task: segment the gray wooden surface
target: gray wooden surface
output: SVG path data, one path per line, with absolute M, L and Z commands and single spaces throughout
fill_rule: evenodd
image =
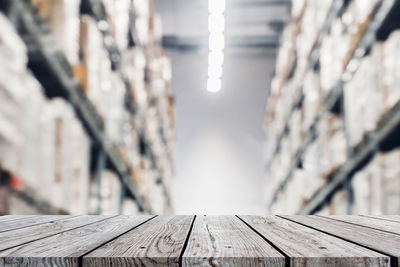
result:
M 329 234 L 374 250 L 392 257 L 392 260 L 398 260 L 400 256 L 400 235 L 390 233 L 358 225 L 335 220 L 334 219 L 316 216 L 295 216 L 283 216 L 286 218 L 324 232 Z
M 13 220 L 24 219 L 31 217 L 38 216 L 36 215 L 3 215 L 1 216 L 0 217 L 0 222 L 4 222 Z
M 337 215 L 333 215 L 335 216 L 324 217 L 328 218 L 349 223 L 363 226 L 368 227 L 379 230 L 385 231 L 390 233 L 399 234 L 400 236 L 400 220 L 399 222 L 390 220 L 383 220 L 376 218 L 372 217 L 372 218 L 361 216 L 353 216 Z
M 229 266 L 284 266 L 285 258 L 265 240 L 240 221 L 236 216 L 197 216 L 188 243 L 187 248 L 183 256 L 183 265 L 188 266 L 214 266 L 218 265 Z
M 71 216 L 65 217 L 67 216 L 59 216 L 55 215 L 57 216 L 32 216 L 20 217 L 13 219 L 13 217 L 4 220 L 0 220 L 0 232 L 3 232 L 21 228 L 29 226 L 35 225 L 52 221 L 60 220 L 61 219 L 70 217 Z
M 396 222 L 400 222 L 400 215 L 382 215 L 378 216 L 370 215 L 361 215 L 364 217 L 374 218 L 376 219 L 392 221 Z
M 400 254 L 400 216 L 257 216 L 89 216 L 0 216 L 0 266 L 189 266 L 375 266 L 398 266 Z
M 342 266 L 389 266 L 389 257 L 384 255 L 343 240 L 296 223 L 277 217 L 240 216 L 245 222 L 270 241 L 280 248 L 290 259 L 291 266 L 333 266 L 337 265 Z
M 136 216 L 134 217 L 122 216 L 103 218 L 99 221 L 48 237 L 31 242 L 9 249 L 0 252 L 0 266 L 77 266 L 79 262 L 79 257 L 108 242 L 114 238 L 128 231 L 139 224 L 148 220 L 152 216 Z
M 87 225 L 91 223 L 105 219 L 107 217 L 101 216 L 85 216 L 70 217 L 60 220 L 55 221 L 51 221 L 47 223 L 39 224 L 33 224 L 32 227 L 26 227 L 13 230 L 9 232 L 4 232 L 0 233 L 0 251 L 14 247 L 37 240 L 41 239 L 80 227 Z
M 161 216 L 155 218 L 97 249 L 83 257 L 83 266 L 174 266 L 179 266 L 179 257 L 182 250 L 194 216 Z

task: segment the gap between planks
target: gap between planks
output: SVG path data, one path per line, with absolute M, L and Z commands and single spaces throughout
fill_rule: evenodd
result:
M 197 216 L 190 239 L 182 260 L 182 265 L 187 266 L 276 266 L 285 267 L 285 257 L 276 249 L 262 237 L 252 229 L 236 216 Z
M 193 222 L 194 216 L 159 216 L 156 218 L 146 223 L 141 227 L 126 233 L 86 255 L 82 259 L 82 265 L 85 266 L 174 266 L 179 266 L 179 257 L 188 235 L 189 230 Z
M 262 238 L 268 243 L 281 254 L 284 256 L 285 260 L 285 267 L 290 267 L 290 259 L 289 255 L 288 255 L 271 241 L 269 240 L 263 235 L 253 227 L 242 219 L 240 216 L 236 215 L 235 216 L 240 220 L 247 226 Z
M 265 217 L 255 216 L 241 216 L 241 219 L 251 226 L 265 238 L 271 242 L 290 258 L 288 259 L 290 266 L 337 266 L 388 266 L 390 259 L 389 257 L 371 250 L 324 233 L 320 231 L 303 226 L 276 216 L 269 216 Z
M 285 248 L 279 245 L 279 240 L 275 243 L 276 238 L 272 236 L 272 241 L 268 236 L 257 230 L 257 226 L 249 222 L 246 216 L 236 216 L 239 224 L 241 224 L 250 231 L 262 238 L 263 242 L 267 243 L 271 246 L 285 258 L 284 260 L 285 266 L 290 266 L 292 256 L 284 252 Z M 363 248 L 386 255 L 391 257 L 392 266 L 397 266 L 397 258 L 393 259 L 393 255 L 389 254 L 351 240 L 346 239 L 346 237 L 336 235 L 330 231 L 322 229 L 320 230 L 318 226 L 313 227 L 313 224 L 301 223 L 290 217 L 280 216 L 275 216 L 272 218 L 278 218 L 283 221 L 290 221 L 291 223 L 295 223 L 330 236 Z M 82 261 L 83 257 L 132 231 L 136 228 L 147 223 L 157 217 L 157 216 L 150 217 L 150 218 L 130 228 L 127 227 L 124 232 L 120 232 L 118 235 L 105 239 L 81 254 L 76 256 L 77 261 L 76 262 L 78 266 L 83 266 Z M 188 247 L 197 216 L 193 216 L 188 230 L 181 240 L 184 241 L 178 257 L 179 266 L 182 266 L 185 259 L 184 255 Z M 342 220 L 322 217 L 314 217 L 315 219 L 320 218 L 325 220 L 330 219 L 334 222 L 336 221 L 342 223 L 352 224 L 364 228 L 370 228 L 376 231 L 386 232 L 390 234 L 398 234 L 360 224 L 348 222 Z M 114 216 L 112 217 L 108 217 L 98 221 L 93 222 L 71 229 L 64 231 L 65 232 L 80 228 L 119 216 Z M 45 237 L 39 239 L 43 239 L 55 235 L 62 233 L 58 232 Z M 33 242 L 38 240 L 33 240 L 27 243 Z M 393 225 L 399 223 L 396 222 L 391 224 Z M 37 224 L 32 226 L 38 226 Z
M 316 215 L 316 216 L 327 219 L 340 222 L 363 227 L 384 232 L 391 234 L 398 235 L 400 235 L 400 225 L 398 225 L 398 222 L 386 220 L 383 220 L 385 224 L 386 228 L 381 225 L 379 225 L 376 221 L 377 218 L 372 217 L 372 221 L 370 218 L 364 217 L 364 218 L 360 216 L 352 217 L 343 217 L 342 215 L 338 215 L 326 216 Z
M 79 224 L 79 219 L 89 216 L 81 215 L 83 216 L 68 216 L 63 219 L 55 221 L 51 221 L 49 222 L 36 225 L 32 225 L 31 227 L 25 227 L 23 228 L 10 230 L 14 237 L 20 236 L 15 232 L 23 232 L 22 235 L 27 240 L 20 240 L 18 243 L 18 239 L 14 238 L 10 241 L 14 241 L 14 244 L 7 246 L 1 246 L 7 244 L 5 240 L 3 239 L 4 242 L 0 243 L 0 252 L 2 252 L 17 247 L 22 246 L 54 236 L 63 233 L 80 228 L 88 226 L 94 223 L 97 223 L 116 216 L 108 216 L 110 217 L 103 216 L 98 219 L 93 216 L 88 223 Z M 60 229 L 53 232 L 35 232 L 35 238 L 29 238 L 29 231 L 33 228 L 38 228 L 48 225 L 60 223 L 60 221 L 68 222 L 72 224 L 70 228 L 65 229 L 64 226 L 66 225 L 59 225 Z M 0 233 L 1 238 L 4 234 L 6 238 L 10 231 Z
M 390 257 L 390 263 L 391 267 L 398 267 L 399 259 L 398 261 L 398 256 L 392 254 L 383 250 L 381 250 L 372 246 L 365 245 L 360 242 L 353 241 L 351 238 L 347 238 L 342 236 L 338 234 L 331 233 L 330 231 L 320 229 L 320 227 L 315 227 L 311 225 L 301 222 L 295 219 L 295 217 L 318 217 L 315 215 L 307 215 L 309 216 L 300 215 L 288 216 L 276 215 L 281 218 L 298 224 L 315 230 L 323 233 L 354 244 L 359 246 L 387 256 Z M 354 225 L 363 228 L 368 228 L 363 226 L 353 224 Z M 382 232 L 381 230 L 370 229 L 372 230 Z M 324 218 L 325 220 L 325 217 L 321 217 Z M 339 222 L 341 221 L 336 221 Z M 345 222 L 340 222 L 343 223 Z
M 187 235 L 183 246 L 179 256 L 179 266 L 182 267 L 183 256 L 189 242 L 189 239 L 192 232 L 193 228 L 197 215 L 196 216 L 195 214 L 193 219 Z
M 400 215 L 360 215 L 360 216 L 374 219 L 388 221 L 399 223 L 400 223 Z
M 159 215 L 154 215 L 154 216 L 139 224 L 134 226 L 130 229 L 120 234 L 98 246 L 90 250 L 78 257 L 77 263 L 77 267 L 82 267 L 83 265 L 82 260 L 83 262 L 83 257 L 100 248 L 105 245 L 122 236 L 140 226 L 152 220 L 158 216 Z
M 97 217 L 105 218 L 83 226 L 60 233 L 13 248 L 5 250 L 0 253 L 1 260 L 0 265 L 12 266 L 22 264 L 25 266 L 52 266 L 56 265 L 67 266 L 77 266 L 79 256 L 94 248 L 105 243 L 116 236 L 129 230 L 141 223 L 148 220 L 151 216 L 139 216 L 130 218 L 129 216 L 111 216 L 107 217 L 101 216 Z M 94 220 L 97 218 L 93 216 Z

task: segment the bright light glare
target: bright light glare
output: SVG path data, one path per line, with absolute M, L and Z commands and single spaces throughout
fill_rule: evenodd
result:
M 216 66 L 210 65 L 208 68 L 208 77 L 211 78 L 220 78 L 222 77 L 223 69 L 222 71 L 222 66 Z
M 211 34 L 216 33 L 223 33 L 225 28 L 225 19 L 222 13 L 217 13 L 213 14 L 210 14 L 208 20 L 208 29 Z
M 209 50 L 214 51 L 220 51 L 224 49 L 225 43 L 225 39 L 223 34 L 210 34 L 209 39 Z
M 207 82 L 207 89 L 209 92 L 213 92 L 214 93 L 220 91 L 221 87 L 221 79 L 217 78 L 209 78 Z
M 209 66 L 222 66 L 223 64 L 224 59 L 224 55 L 222 51 L 210 51 L 208 55 L 208 62 Z
M 208 7 L 209 13 L 223 13 L 225 10 L 225 0 L 208 0 Z
M 223 14 L 225 10 L 225 0 L 208 0 L 209 18 L 208 17 L 209 42 L 208 68 L 208 73 L 207 90 L 214 93 L 220 91 L 222 82 L 221 82 L 223 71 L 222 64 L 223 66 L 224 56 L 223 51 L 225 44 L 224 29 L 225 31 L 225 19 Z

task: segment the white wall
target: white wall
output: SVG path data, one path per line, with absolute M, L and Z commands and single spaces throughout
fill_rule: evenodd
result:
M 177 117 L 177 129 L 176 176 L 173 199 L 175 208 L 174 213 L 182 214 L 264 214 L 264 185 L 265 175 L 263 157 L 263 149 L 264 137 L 262 127 L 265 105 L 267 98 L 267 89 L 273 72 L 275 53 L 230 53 L 225 56 L 223 82 L 222 89 L 218 94 L 206 92 L 207 68 L 207 54 L 170 52 L 173 70 L 172 88 L 176 97 Z

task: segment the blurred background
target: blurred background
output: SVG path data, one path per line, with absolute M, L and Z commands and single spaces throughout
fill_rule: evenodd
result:
M 393 0 L 141 0 L 2 0 L 0 8 L 0 214 L 332 214 L 399 214 L 400 207 L 400 2 Z

